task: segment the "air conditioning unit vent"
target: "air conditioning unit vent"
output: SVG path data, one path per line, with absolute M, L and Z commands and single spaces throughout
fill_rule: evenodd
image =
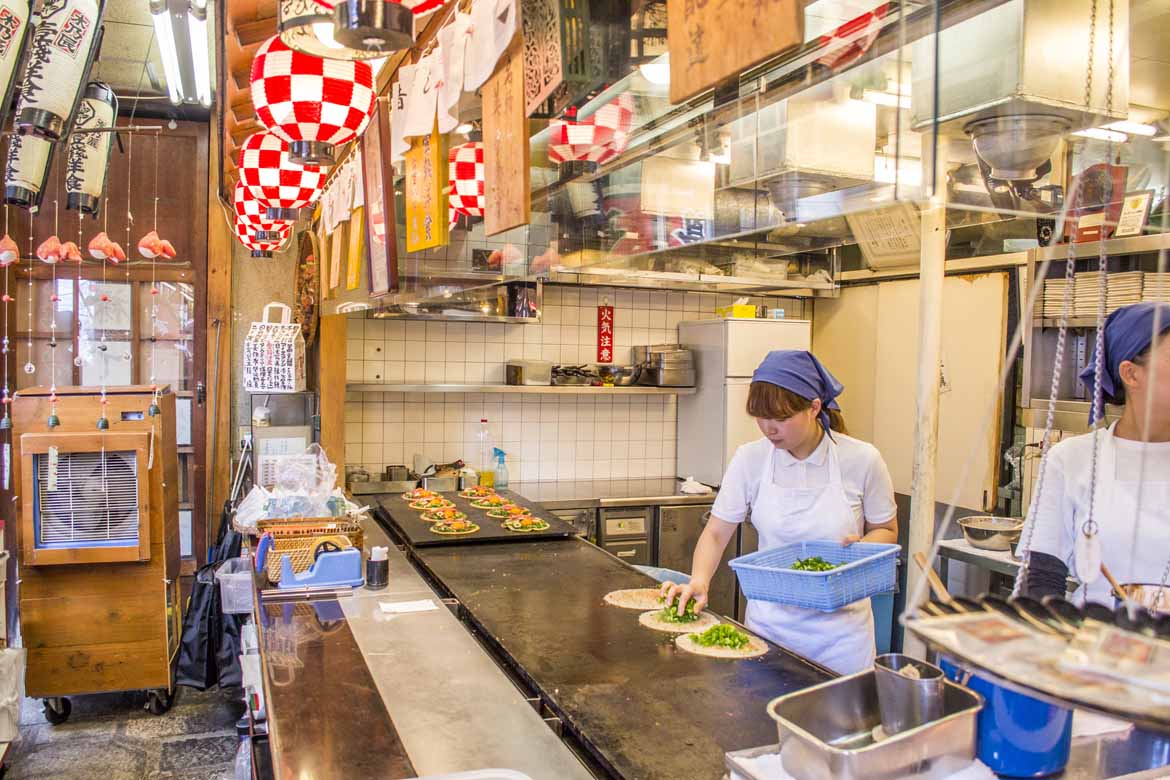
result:
M 79 548 L 113 546 L 136 546 L 139 540 L 138 452 L 131 451 L 104 451 L 42 453 L 34 455 L 35 499 L 35 544 L 37 548 Z M 50 467 L 53 456 L 57 459 L 55 480 L 50 479 Z

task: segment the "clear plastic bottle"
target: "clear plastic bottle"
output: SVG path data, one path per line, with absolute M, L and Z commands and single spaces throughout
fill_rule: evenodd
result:
M 493 452 L 495 459 L 494 475 L 495 487 L 500 488 L 506 488 L 509 480 L 505 457 L 507 453 L 496 447 Z
M 480 486 L 493 487 L 495 483 L 493 453 L 495 449 L 488 425 L 488 420 L 484 417 L 480 422 L 480 428 L 476 435 L 476 459 L 475 466 L 478 472 Z

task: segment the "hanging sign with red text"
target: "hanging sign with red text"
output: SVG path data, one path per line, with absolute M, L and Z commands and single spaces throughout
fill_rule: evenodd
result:
M 614 329 L 614 310 L 612 306 L 598 306 L 597 325 L 598 330 L 597 341 L 597 363 L 609 363 L 613 361 L 615 338 Z

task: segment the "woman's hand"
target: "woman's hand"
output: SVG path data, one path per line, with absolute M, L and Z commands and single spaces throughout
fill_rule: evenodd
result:
M 857 542 L 861 540 L 860 536 L 856 534 L 852 534 L 847 536 L 843 539 L 841 543 L 842 547 L 848 547 Z
M 669 582 L 663 583 L 660 592 L 666 600 L 666 606 L 670 605 L 678 598 L 677 612 L 681 615 L 685 611 L 687 603 L 693 600 L 695 605 L 694 612 L 701 613 L 708 603 L 708 596 L 709 584 L 700 580 L 693 579 L 690 583 L 685 585 Z

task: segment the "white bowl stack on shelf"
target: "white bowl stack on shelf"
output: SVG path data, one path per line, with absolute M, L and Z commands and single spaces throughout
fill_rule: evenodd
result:
M 1115 273 L 1109 276 L 1106 303 L 1106 312 L 1110 313 L 1125 306 L 1142 302 L 1144 272 L 1138 271 Z
M 1144 279 L 1142 298 L 1142 302 L 1170 302 L 1170 272 L 1146 272 Z

